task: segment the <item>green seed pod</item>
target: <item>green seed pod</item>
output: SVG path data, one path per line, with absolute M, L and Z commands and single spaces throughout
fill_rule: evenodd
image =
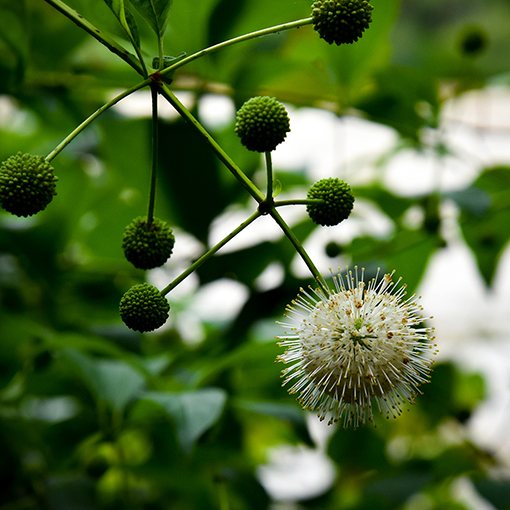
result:
M 286 138 L 286 134 L 290 131 L 290 122 L 287 111 L 283 105 L 274 98 L 263 96 L 257 96 L 245 102 L 237 113 L 236 120 L 235 131 L 240 138 L 243 145 L 251 151 L 262 152 L 273 151 L 277 145 L 283 142 Z
M 337 178 L 328 178 L 316 182 L 310 189 L 307 195 L 307 199 L 321 199 L 326 202 L 322 204 L 307 204 L 307 211 L 311 219 L 316 223 L 320 225 L 327 226 L 337 225 L 348 217 L 353 209 L 354 199 L 350 186 L 343 181 Z
M 316 0 L 312 6 L 313 27 L 319 33 L 320 37 L 330 44 L 349 44 L 355 42 L 363 35 L 363 31 L 368 28 L 371 21 L 371 12 L 374 8 L 365 0 Z
M 55 190 L 57 178 L 54 174 L 54 168 L 41 156 L 35 156 L 19 152 L 3 162 L 0 168 L 0 204 L 7 211 L 17 216 L 28 217 L 44 210 L 56 194 Z
M 126 259 L 139 269 L 150 269 L 161 266 L 167 261 L 171 254 L 175 243 L 175 238 L 172 231 L 167 223 L 157 218 L 154 218 L 149 228 L 147 225 L 147 219 L 144 217 L 136 217 L 125 229 L 122 239 L 122 246 Z
M 166 321 L 169 314 L 170 306 L 166 298 L 161 294 L 157 288 L 147 283 L 143 283 L 134 286 L 126 292 L 120 300 L 119 309 L 120 314 L 123 321 L 130 329 L 141 332 L 145 332 L 152 331 L 162 326 Z

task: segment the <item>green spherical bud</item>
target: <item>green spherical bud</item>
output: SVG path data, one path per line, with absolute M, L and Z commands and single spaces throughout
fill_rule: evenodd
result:
M 56 194 L 55 190 L 57 178 L 54 174 L 54 168 L 41 156 L 35 156 L 19 152 L 3 162 L 0 168 L 0 204 L 7 211 L 17 216 L 27 217 L 44 210 Z
M 155 217 L 148 228 L 146 217 L 136 217 L 125 229 L 122 239 L 122 246 L 126 259 L 139 269 L 150 269 L 161 266 L 167 261 L 171 254 L 175 243 L 175 238 L 170 228 L 167 223 Z
M 363 31 L 367 28 L 372 20 L 371 13 L 374 7 L 365 0 L 316 0 L 312 6 L 313 27 L 319 33 L 320 37 L 330 44 L 334 43 L 338 45 L 345 43 L 348 44 L 355 42 L 363 35 Z
M 147 283 L 143 283 L 134 286 L 125 293 L 120 301 L 119 310 L 122 320 L 130 329 L 141 332 L 145 332 L 152 331 L 162 326 L 168 318 L 170 307 L 166 298 L 161 294 L 157 288 Z
M 354 199 L 350 186 L 343 181 L 337 178 L 328 178 L 316 182 L 310 189 L 307 195 L 307 199 L 322 199 L 325 203 L 313 204 L 307 204 L 307 211 L 311 219 L 316 223 L 320 225 L 327 226 L 337 225 L 348 217 L 353 209 Z
M 274 98 L 263 96 L 259 96 L 246 101 L 237 113 L 236 120 L 235 131 L 240 138 L 243 145 L 251 151 L 264 152 L 273 151 L 278 144 L 282 143 L 285 139 L 287 134 L 290 130 L 290 122 L 288 114 L 284 106 Z

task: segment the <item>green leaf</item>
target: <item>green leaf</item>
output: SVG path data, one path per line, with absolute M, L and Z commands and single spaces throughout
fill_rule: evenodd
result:
M 498 480 L 483 480 L 475 482 L 474 484 L 478 492 L 498 509 L 503 510 L 510 508 L 510 484 L 505 480 L 500 481 Z
M 153 402 L 161 406 L 174 422 L 177 429 L 177 435 L 184 452 L 189 453 L 197 439 L 218 420 L 223 411 L 227 396 L 224 390 L 217 388 L 205 388 L 195 391 L 178 393 L 160 392 L 148 392 L 143 395 L 142 399 Z
M 353 192 L 356 198 L 365 198 L 371 200 L 378 207 L 384 211 L 392 220 L 396 220 L 402 216 L 406 210 L 412 206 L 414 202 L 409 198 L 398 196 L 376 184 L 368 187 L 353 188 Z
M 498 167 L 484 171 L 472 186 L 478 190 L 476 194 L 471 193 L 472 202 L 469 207 L 465 207 L 460 219 L 461 227 L 466 241 L 474 253 L 480 272 L 488 286 L 492 285 L 497 265 L 502 252 L 510 238 L 510 167 Z
M 132 5 L 140 14 L 159 38 L 163 37 L 168 21 L 173 0 L 130 0 Z
M 136 21 L 130 10 L 126 8 L 124 0 L 104 0 L 105 2 L 113 12 L 126 32 L 132 43 L 136 49 L 140 50 L 140 39 Z
M 78 351 L 69 349 L 66 353 L 66 356 L 79 367 L 80 374 L 86 384 L 96 396 L 100 400 L 110 405 L 114 412 L 121 412 L 126 406 L 141 390 L 145 384 L 145 380 L 138 372 L 125 362 L 119 360 L 95 359 L 89 357 Z
M 367 268 L 381 266 L 382 271 L 390 273 L 394 268 L 397 272 L 395 276 L 403 278 L 403 283 L 407 283 L 408 291 L 412 292 L 418 285 L 422 277 L 429 259 L 439 245 L 439 239 L 423 230 L 413 230 L 403 229 L 397 231 L 395 235 L 388 240 L 380 241 L 373 238 L 357 238 L 353 240 L 350 249 L 352 260 L 358 264 Z

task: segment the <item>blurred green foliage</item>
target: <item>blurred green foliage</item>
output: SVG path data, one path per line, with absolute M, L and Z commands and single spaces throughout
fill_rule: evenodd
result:
M 256 467 L 267 460 L 267 448 L 283 443 L 315 447 L 302 411 L 280 386 L 274 323 L 301 286 L 309 284 L 290 270 L 295 253 L 286 238 L 262 242 L 235 252 L 217 255 L 200 269 L 197 289 L 172 300 L 170 325 L 156 334 L 140 335 L 128 330 L 118 318 L 118 300 L 131 285 L 144 281 L 147 275 L 131 267 L 123 258 L 120 243 L 123 227 L 146 210 L 150 165 L 150 119 L 126 117 L 109 110 L 65 149 L 53 163 L 59 176 L 58 195 L 45 211 L 29 220 L 0 215 L 0 510 L 129 509 L 266 509 L 273 503 L 256 476 Z M 198 60 L 176 71 L 172 88 L 192 92 L 198 118 L 201 98 L 211 91 L 229 95 L 237 106 L 254 94 L 268 94 L 297 107 L 328 107 L 340 116 L 352 112 L 396 130 L 404 147 L 423 148 L 422 131 L 437 128 L 445 99 L 495 82 L 508 84 L 510 49 L 507 24 L 510 8 L 507 1 L 374 0 L 373 24 L 357 44 L 330 48 L 308 27 L 252 40 Z M 487 477 L 496 460 L 467 439 L 463 428 L 485 394 L 482 378 L 442 363 L 410 412 L 390 423 L 376 417 L 377 428 L 335 429 L 324 450 L 337 468 L 336 480 L 324 494 L 299 502 L 297 509 L 465 509 L 454 497 L 453 485 L 464 476 L 473 480 L 478 491 L 499 509 L 510 508 L 509 486 Z M 141 79 L 132 69 L 51 6 L 39 0 L 0 0 L 0 160 L 19 151 L 45 155 L 118 89 L 134 86 Z M 491 286 L 500 255 L 510 236 L 509 167 L 485 169 L 471 186 L 445 195 L 401 197 L 377 182 L 354 189 L 355 195 L 376 206 L 393 225 L 385 239 L 365 235 L 345 244 L 329 244 L 328 253 L 371 267 L 396 268 L 413 291 L 419 283 L 432 255 L 446 245 L 441 233 L 441 202 L 452 199 L 460 209 L 460 225 L 487 284 Z M 206 245 L 214 219 L 224 211 L 249 204 L 247 194 L 183 120 L 161 121 L 157 215 L 178 228 L 176 236 L 187 234 Z M 164 43 L 167 54 L 192 53 L 233 36 L 309 16 L 311 0 L 174 0 Z M 246 300 L 232 320 L 202 322 L 192 305 L 203 288 L 226 279 L 237 282 L 247 292 Z M 105 1 L 69 0 L 68 6 L 129 49 L 128 37 Z M 156 16 L 148 27 L 135 7 L 126 23 L 147 62 L 158 55 L 156 36 L 165 21 Z M 261 161 L 236 141 L 232 123 L 211 132 L 249 177 L 255 175 Z M 283 279 L 270 289 L 260 289 L 256 279 L 274 262 L 283 268 Z M 287 187 L 313 184 L 305 172 L 279 175 Z M 182 328 L 191 322 L 200 326 L 199 342 L 187 342 Z M 412 230 L 403 218 L 413 208 L 422 212 L 423 222 Z M 295 227 L 296 234 L 304 242 L 315 230 L 306 220 Z M 171 260 L 163 276 L 169 280 L 181 266 Z M 451 96 L 441 93 L 446 83 Z

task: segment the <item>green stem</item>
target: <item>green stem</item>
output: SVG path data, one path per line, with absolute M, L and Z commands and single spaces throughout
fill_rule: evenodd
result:
M 218 497 L 220 506 L 220 510 L 230 510 L 230 508 L 227 488 L 226 486 L 226 482 L 223 480 L 221 480 L 217 482 L 218 492 Z
M 267 178 L 267 189 L 266 200 L 265 198 L 266 203 L 272 207 L 274 202 L 273 197 L 273 174 L 272 165 L 271 152 L 266 150 L 265 155 Z
M 218 157 L 227 167 L 231 172 L 241 183 L 258 203 L 261 203 L 265 198 L 263 194 L 225 152 L 198 121 L 197 121 L 189 111 L 176 97 L 166 84 L 160 84 L 160 92 L 170 103 L 183 118 L 189 122 L 208 144 Z
M 209 259 L 221 248 L 226 244 L 262 214 L 258 210 L 242 223 L 226 237 L 209 250 L 166 287 L 160 291 L 161 295 L 165 295 L 168 293 Z
M 159 37 L 158 40 L 159 61 L 158 71 L 162 71 L 164 68 L 165 63 L 164 60 L 164 54 L 163 37 Z
M 108 109 L 120 101 L 134 92 L 152 83 L 152 79 L 147 79 L 125 91 L 106 103 L 97 110 L 76 128 L 51 152 L 48 155 L 45 159 L 49 162 L 59 154 L 70 142 L 100 115 Z
M 275 201 L 274 205 L 276 207 L 291 205 L 310 205 L 314 204 L 317 205 L 321 205 L 326 203 L 326 201 L 322 199 L 290 199 L 288 200 Z
M 309 269 L 315 279 L 321 286 L 326 286 L 323 282 L 323 278 L 315 265 L 307 253 L 303 246 L 290 227 L 286 223 L 274 207 L 269 213 L 280 227 L 291 242 Z
M 313 22 L 313 18 L 309 17 L 292 22 L 282 24 L 246 34 L 234 38 L 209 47 L 195 53 L 164 69 L 161 74 L 163 75 L 206 55 L 235 44 L 259 37 L 276 33 L 294 28 L 298 28 L 304 26 Z
M 153 83 L 151 86 L 152 112 L 152 155 L 151 178 L 149 201 L 147 219 L 147 230 L 149 229 L 152 223 L 154 215 L 155 199 L 156 192 L 157 170 L 159 139 L 158 110 L 158 93 L 157 86 Z
M 60 0 L 44 0 L 49 4 L 91 35 L 102 44 L 108 48 L 112 52 L 120 57 L 141 75 L 145 77 L 147 76 L 146 71 L 144 72 L 144 64 L 140 65 L 140 61 L 132 54 L 113 39 L 103 33 L 91 23 L 85 19 L 80 14 Z

